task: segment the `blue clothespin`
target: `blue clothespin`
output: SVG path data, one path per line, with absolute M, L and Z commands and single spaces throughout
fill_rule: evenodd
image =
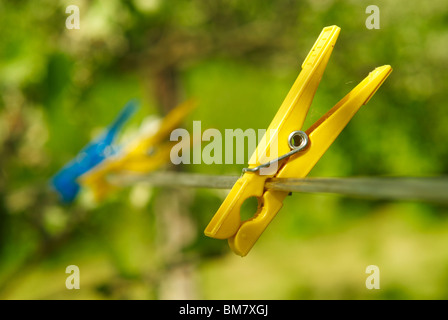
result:
M 54 190 L 59 194 L 61 201 L 68 203 L 73 201 L 76 197 L 80 189 L 77 178 L 97 165 L 107 157 L 117 152 L 112 144 L 116 136 L 124 124 L 137 110 L 138 104 L 137 100 L 130 100 L 124 107 L 113 123 L 98 137 L 85 146 L 77 155 L 75 158 L 68 163 L 51 179 L 50 183 Z

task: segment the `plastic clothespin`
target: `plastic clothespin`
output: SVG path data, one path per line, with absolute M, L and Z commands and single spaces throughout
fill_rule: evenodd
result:
M 115 186 L 108 181 L 108 174 L 127 172 L 142 173 L 147 173 L 156 170 L 169 161 L 171 149 L 175 142 L 166 141 L 173 129 L 177 128 L 189 113 L 196 107 L 196 103 L 192 100 L 188 100 L 170 111 L 162 120 L 157 130 L 152 134 L 142 134 L 125 146 L 115 155 L 107 159 L 98 166 L 83 175 L 79 180 L 82 185 L 89 188 L 93 193 L 96 201 L 102 200 Z
M 125 105 L 120 113 L 111 125 L 98 137 L 88 144 L 79 152 L 75 158 L 68 163 L 58 172 L 52 178 L 50 182 L 53 189 L 59 194 L 61 201 L 68 203 L 73 201 L 76 197 L 80 189 L 77 178 L 103 161 L 107 157 L 111 155 L 115 152 L 114 148 L 112 144 L 124 124 L 135 112 L 137 108 L 137 100 L 131 100 Z
M 217 212 L 205 229 L 205 235 L 219 239 L 228 239 L 229 245 L 234 252 L 241 256 L 246 256 L 260 236 L 281 208 L 284 200 L 288 193 L 283 191 L 266 190 L 264 186 L 267 178 L 303 178 L 307 175 L 362 105 L 366 104 L 393 70 L 389 65 L 378 67 L 331 109 L 306 131 L 298 131 L 302 126 L 340 31 L 340 27 L 334 26 L 324 28 L 302 65 L 302 70 L 282 104 L 250 160 L 251 164 L 235 184 Z M 240 208 L 244 201 L 251 197 L 256 197 L 258 201 L 258 207 L 254 217 L 245 221 L 241 221 L 240 214 Z M 268 155 L 274 148 L 274 144 L 277 144 L 279 158 L 269 161 Z M 260 171 L 276 163 L 277 171 L 262 175 Z

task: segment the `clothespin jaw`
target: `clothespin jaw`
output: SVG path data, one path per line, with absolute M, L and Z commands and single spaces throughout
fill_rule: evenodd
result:
M 196 108 L 196 104 L 194 100 L 188 100 L 170 111 L 162 120 L 155 133 L 149 134 L 142 134 L 125 146 L 115 155 L 109 158 L 98 166 L 81 176 L 79 180 L 82 185 L 92 190 L 96 201 L 100 201 L 111 191 L 117 187 L 108 182 L 108 175 L 122 172 L 147 173 L 158 169 L 169 161 L 171 149 L 174 146 L 175 142 L 166 141 L 172 130 L 178 127 L 185 118 L 190 113 Z
M 288 193 L 283 191 L 265 190 L 264 185 L 267 179 L 272 177 L 285 178 L 302 178 L 307 175 L 361 106 L 367 103 L 392 70 L 390 66 L 384 66 L 376 69 L 354 89 L 306 131 L 298 131 L 304 123 L 305 118 L 330 56 L 340 30 L 337 26 L 325 27 L 302 65 L 302 70 L 251 158 L 249 167 L 236 183 L 204 231 L 207 236 L 220 239 L 228 239 L 229 245 L 236 254 L 243 256 L 247 254 L 283 205 L 283 201 Z M 246 221 L 240 221 L 240 208 L 244 201 L 251 197 L 258 197 L 258 207 L 254 217 Z M 277 163 L 277 171 L 262 175 L 259 170 L 263 163 Z M 286 156 L 277 157 L 277 161 L 269 159 L 265 155 L 274 148 L 275 144 L 279 150 L 277 154 Z M 301 147 L 295 149 L 293 138 L 296 132 L 301 140 Z
M 77 178 L 103 161 L 107 157 L 114 153 L 113 143 L 118 133 L 121 129 L 126 121 L 134 114 L 137 108 L 137 100 L 131 100 L 125 105 L 120 113 L 111 125 L 98 137 L 83 148 L 74 159 L 68 163 L 58 172 L 52 178 L 50 182 L 53 189 L 59 194 L 61 201 L 68 203 L 73 201 L 81 188 L 77 181 Z

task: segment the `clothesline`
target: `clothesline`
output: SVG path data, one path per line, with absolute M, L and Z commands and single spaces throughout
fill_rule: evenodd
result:
M 341 178 L 319 178 L 289 179 L 274 178 L 268 179 L 265 185 L 266 189 L 270 189 L 291 192 L 320 193 L 337 194 L 348 196 L 363 197 L 374 199 L 401 200 L 413 200 L 448 205 L 448 177 L 345 177 Z M 127 186 L 142 183 L 154 186 L 175 187 L 209 188 L 218 189 L 230 189 L 239 177 L 235 176 L 210 175 L 179 172 L 157 172 L 146 175 L 133 175 L 127 174 L 110 176 L 109 181 L 114 185 Z

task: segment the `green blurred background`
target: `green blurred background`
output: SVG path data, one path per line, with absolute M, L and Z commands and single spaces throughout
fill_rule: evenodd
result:
M 448 174 L 448 109 L 446 104 L 448 88 L 448 1 L 390 1 L 243 1 L 131 0 L 0 1 L 0 299 L 444 299 L 448 298 L 448 208 L 425 203 L 346 198 L 338 195 L 294 194 L 245 259 L 232 254 L 226 242 L 205 237 L 202 232 L 227 193 L 222 190 L 153 188 L 141 185 L 123 188 L 96 205 L 84 190 L 75 203 L 63 206 L 45 192 L 49 178 L 113 119 L 128 99 L 139 98 L 143 105 L 126 129 L 130 133 L 147 115 L 162 115 L 178 103 L 193 97 L 199 101 L 197 110 L 184 122 L 189 129 L 193 120 L 202 120 L 202 128 L 233 129 L 266 129 L 299 72 L 301 64 L 323 27 L 337 24 L 342 30 L 306 121 L 305 128 L 322 115 L 377 66 L 389 64 L 395 69 L 368 105 L 360 111 L 309 175 L 319 177 L 374 176 L 436 176 Z M 183 171 L 213 174 L 239 175 L 244 165 L 184 165 Z M 73 264 L 80 267 L 81 290 L 67 290 L 65 267 Z M 80 7 L 80 30 L 67 30 L 65 7 L 73 4 Z M 380 268 L 380 290 L 365 289 L 366 267 L 373 264 Z M 380 30 L 366 29 L 366 6 L 373 4 L 380 8 Z

